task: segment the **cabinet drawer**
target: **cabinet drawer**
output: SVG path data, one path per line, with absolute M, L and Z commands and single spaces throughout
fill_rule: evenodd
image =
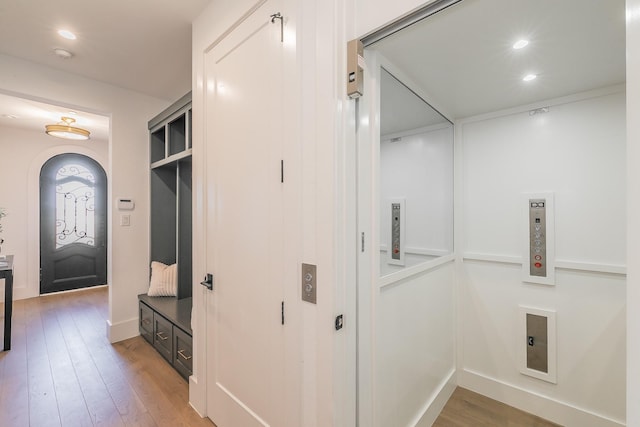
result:
M 167 360 L 171 363 L 173 351 L 172 352 L 173 341 L 172 332 L 173 325 L 166 319 L 154 311 L 154 340 L 153 344 L 157 351 Z
M 139 329 L 140 333 L 149 343 L 153 344 L 153 310 L 144 303 L 140 302 L 139 305 Z
M 174 325 L 173 329 L 174 341 L 173 366 L 186 380 L 192 373 L 193 356 L 192 355 L 192 337 Z

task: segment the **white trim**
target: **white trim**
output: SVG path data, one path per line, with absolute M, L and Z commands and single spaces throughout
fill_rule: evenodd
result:
M 210 52 L 213 49 L 229 35 L 247 19 L 256 11 L 269 0 L 260 0 L 236 21 L 224 32 L 207 47 L 204 49 L 203 53 L 206 54 Z
M 596 273 L 619 275 L 626 276 L 627 272 L 627 266 L 618 264 L 594 263 L 581 261 L 555 260 L 555 266 L 556 270 L 569 270 Z M 487 254 L 470 252 L 466 252 L 462 254 L 463 261 L 474 261 L 520 265 L 524 262 L 520 256 L 507 255 Z
M 461 125 L 488 120 L 510 115 L 523 113 L 532 110 L 540 108 L 557 106 L 610 95 L 612 94 L 625 92 L 625 84 L 619 84 L 566 96 L 539 101 L 535 103 L 515 107 L 464 118 L 461 118 L 455 121 Z
M 604 264 L 563 260 L 556 260 L 556 269 L 581 271 L 597 273 L 604 273 L 627 276 L 627 267 L 624 265 Z
M 624 421 L 614 419 L 602 414 L 595 413 L 563 401 L 557 400 L 490 377 L 471 370 L 465 369 L 458 372 L 458 385 L 462 387 L 545 419 L 566 426 L 587 426 L 610 427 L 625 427 Z
M 139 330 L 139 321 L 138 317 L 136 317 L 131 319 L 113 324 L 112 324 L 110 320 L 106 320 L 106 327 L 107 337 L 110 343 L 115 343 L 127 339 L 140 335 Z
M 197 377 L 194 375 L 189 376 L 189 406 L 202 418 L 206 417 L 206 414 L 201 410 L 202 408 L 206 409 L 206 393 L 200 393 L 198 392 L 203 386 L 199 384 Z
M 394 138 L 400 137 L 400 138 L 424 134 L 437 131 L 439 130 L 451 128 L 453 124 L 447 120 L 447 122 L 419 128 L 404 131 L 381 135 L 381 142 L 388 141 Z
M 465 261 L 479 261 L 496 263 L 513 264 L 521 265 L 523 261 L 521 256 L 490 254 L 468 252 L 462 253 L 462 259 Z
M 450 255 L 454 252 L 444 249 L 435 249 L 415 247 L 405 247 L 404 250 L 405 254 L 410 254 L 428 256 L 433 256 L 438 257 Z M 387 252 L 389 247 L 385 244 L 380 244 L 380 252 Z
M 456 372 L 455 367 L 446 378 L 441 382 L 433 396 L 425 404 L 422 409 L 417 415 L 409 424 L 409 426 L 416 427 L 431 427 L 436 420 L 449 399 L 457 387 Z
M 380 289 L 392 285 L 401 280 L 409 278 L 413 276 L 425 273 L 435 269 L 445 264 L 456 261 L 454 253 L 449 255 L 422 263 L 412 267 L 406 268 L 401 271 L 384 276 L 379 279 L 378 284 Z

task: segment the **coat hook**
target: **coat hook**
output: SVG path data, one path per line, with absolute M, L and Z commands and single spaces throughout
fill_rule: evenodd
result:
M 276 19 L 279 19 L 280 20 L 281 28 L 281 42 L 283 42 L 283 35 L 284 37 L 283 30 L 283 17 L 280 12 L 278 12 L 271 15 L 270 14 L 271 19 L 271 23 L 274 23 Z
M 276 19 L 278 19 L 282 20 L 283 18 L 280 12 L 278 12 L 271 15 L 270 14 L 271 19 L 271 23 L 274 23 Z

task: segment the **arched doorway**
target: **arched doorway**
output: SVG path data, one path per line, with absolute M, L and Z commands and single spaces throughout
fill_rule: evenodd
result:
M 105 171 L 95 160 L 83 155 L 72 153 L 67 153 L 52 157 L 43 166 L 40 173 L 40 294 L 107 284 L 107 181 Z

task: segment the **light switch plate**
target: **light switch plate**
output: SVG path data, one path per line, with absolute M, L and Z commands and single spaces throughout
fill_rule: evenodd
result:
M 302 300 L 311 303 L 316 304 L 317 284 L 316 269 L 316 265 L 308 264 L 303 263 L 301 270 L 301 282 Z

